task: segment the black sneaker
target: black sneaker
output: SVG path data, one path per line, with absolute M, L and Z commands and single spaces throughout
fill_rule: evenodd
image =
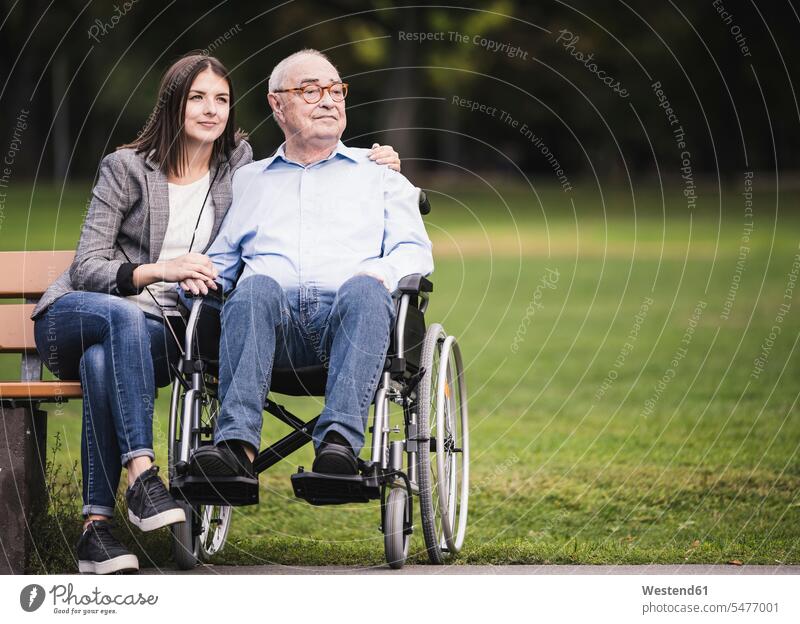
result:
M 312 471 L 316 473 L 347 475 L 358 475 L 358 465 L 356 456 L 350 445 L 342 435 L 335 431 L 330 431 L 325 437 L 316 452 L 316 456 L 312 466 Z
M 240 477 L 255 480 L 253 464 L 246 453 L 242 443 L 235 441 L 223 441 L 216 445 L 203 446 L 194 451 L 189 467 L 189 474 L 205 478 L 212 482 L 218 478 Z
M 125 495 L 127 503 L 129 520 L 143 531 L 151 531 L 172 524 L 186 521 L 185 513 L 168 492 L 163 482 L 158 476 L 158 467 L 154 465 L 138 476 L 133 485 L 128 488 Z
M 77 544 L 78 567 L 80 573 L 97 574 L 106 574 L 138 571 L 139 567 L 137 557 L 129 552 L 111 533 L 111 523 L 103 520 L 93 520 L 85 529 Z

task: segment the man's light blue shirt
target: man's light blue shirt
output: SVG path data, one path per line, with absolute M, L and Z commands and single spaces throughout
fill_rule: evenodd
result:
M 399 173 L 367 159 L 368 150 L 348 147 L 340 142 L 328 158 L 305 166 L 286 158 L 284 143 L 272 157 L 241 167 L 233 176 L 233 201 L 217 237 L 207 252 L 219 273 L 225 291 L 231 289 L 241 269 L 241 280 L 256 273 L 274 278 L 286 291 L 307 286 L 334 293 L 349 277 L 365 272 L 381 276 L 389 290 L 396 289 L 399 279 L 411 273 L 430 274 L 433 270 L 432 248 L 420 215 L 418 205 L 419 190 Z

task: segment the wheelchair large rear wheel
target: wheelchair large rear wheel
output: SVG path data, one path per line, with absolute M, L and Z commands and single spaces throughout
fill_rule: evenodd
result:
M 422 352 L 421 365 L 425 371 L 418 388 L 417 413 L 418 437 L 423 439 L 418 446 L 417 458 L 421 521 L 429 560 L 436 564 L 444 563 L 447 556 L 456 554 L 462 547 L 466 531 L 468 506 L 469 464 L 467 395 L 460 349 L 455 338 L 446 334 L 440 324 L 432 324 L 427 330 Z

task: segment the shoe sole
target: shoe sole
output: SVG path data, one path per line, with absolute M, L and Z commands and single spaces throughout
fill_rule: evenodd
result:
M 189 465 L 189 474 L 193 476 L 200 477 L 207 479 L 211 482 L 216 478 L 240 477 L 251 478 L 255 478 L 253 475 L 243 470 L 237 470 L 238 466 L 233 466 L 223 458 L 215 454 L 208 453 L 196 452 L 193 457 Z
M 131 553 L 125 555 L 121 555 L 109 560 L 98 562 L 87 560 L 79 560 L 79 572 L 82 574 L 95 574 L 99 575 L 110 574 L 118 572 L 132 572 L 140 570 L 137 557 Z
M 215 477 L 230 477 L 239 476 L 236 471 L 232 469 L 227 463 L 214 457 L 204 456 L 195 456 L 190 464 L 190 473 L 194 476 L 205 477 L 211 479 Z
M 321 451 L 320 451 L 312 465 L 312 471 L 316 473 L 349 476 L 353 476 L 358 474 L 358 466 L 356 457 L 343 447 L 339 445 L 330 444 Z
M 179 508 L 174 508 L 147 518 L 138 518 L 129 508 L 128 513 L 129 520 L 142 531 L 147 532 L 155 530 L 175 523 L 186 522 L 186 516 L 184 510 Z

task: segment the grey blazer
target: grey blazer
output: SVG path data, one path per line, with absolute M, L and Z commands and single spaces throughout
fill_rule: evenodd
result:
M 31 318 L 36 319 L 59 297 L 77 290 L 91 291 L 123 296 L 139 293 L 132 286 L 117 283 L 127 273 L 128 282 L 135 264 L 156 262 L 160 253 L 169 218 L 169 198 L 167 177 L 150 157 L 128 148 L 118 150 L 106 156 L 101 163 L 98 181 L 93 190 L 89 209 L 83 225 L 75 257 L 70 268 L 61 275 L 46 291 L 35 308 Z M 211 180 L 219 167 L 210 196 L 214 209 L 214 224 L 207 248 L 215 238 L 232 201 L 232 176 L 235 170 L 252 161 L 252 147 L 245 141 L 241 141 L 231 154 L 229 159 L 215 164 L 210 171 Z

